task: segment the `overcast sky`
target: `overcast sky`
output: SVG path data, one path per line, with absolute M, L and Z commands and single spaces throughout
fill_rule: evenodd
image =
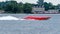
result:
M 50 2 L 54 4 L 55 5 L 60 4 L 60 0 L 44 0 L 44 2 Z M 35 3 L 39 0 L 17 0 L 15 1 L 26 3 L 24 2 Z M 0 0 L 1 1 L 7 1 L 5 0 Z

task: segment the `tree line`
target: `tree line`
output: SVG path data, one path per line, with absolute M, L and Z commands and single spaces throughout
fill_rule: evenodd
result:
M 0 2 L 0 10 L 4 10 L 6 14 L 7 13 L 32 13 L 31 10 L 32 12 L 32 8 L 34 5 L 38 5 L 37 4 L 25 3 L 22 2 L 18 3 L 16 2 L 18 1 L 8 1 L 4 2 Z M 44 6 L 46 11 L 50 9 L 59 9 L 60 5 L 60 4 L 56 5 L 54 5 L 51 3 L 44 2 Z
M 5 2 L 0 2 L 0 10 L 4 10 L 6 14 L 7 13 L 31 13 L 32 9 L 32 5 L 29 3 L 27 3 L 23 4 L 22 2 L 18 3 L 15 1 L 7 1 Z

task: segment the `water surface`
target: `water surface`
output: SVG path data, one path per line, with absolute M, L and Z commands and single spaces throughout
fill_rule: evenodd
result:
M 44 20 L 40 21 L 36 20 L 13 20 L 7 21 L 9 20 L 2 20 L 4 21 L 0 20 L 0 34 L 60 34 L 60 14 L 0 14 L 0 16 L 8 16 L 9 15 L 14 16 L 18 18 L 24 18 L 24 17 L 29 15 L 38 16 L 50 16 L 52 17 L 48 20 Z

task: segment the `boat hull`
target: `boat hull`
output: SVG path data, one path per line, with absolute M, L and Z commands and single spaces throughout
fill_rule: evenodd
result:
M 36 16 L 28 16 L 23 19 L 32 20 L 47 20 L 51 17 L 45 16 L 38 16 L 40 17 Z

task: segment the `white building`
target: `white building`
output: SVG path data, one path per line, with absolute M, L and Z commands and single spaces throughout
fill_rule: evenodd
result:
M 47 11 L 46 12 L 44 7 L 33 6 L 35 7 L 32 7 L 32 13 L 37 14 L 58 14 L 59 12 L 59 10 L 55 9 L 51 9 Z
M 53 10 L 48 10 L 49 13 L 56 14 L 60 12 L 57 10 L 51 9 Z
M 44 7 L 37 6 L 33 6 L 35 7 L 32 7 L 32 13 L 38 13 L 36 14 L 43 13 L 44 13 L 45 9 Z
M 45 11 L 45 9 L 43 5 L 44 1 L 45 0 L 37 0 L 39 1 L 38 4 L 34 5 L 32 8 L 32 13 L 37 14 L 42 14 L 46 13 L 47 15 L 47 13 L 52 14 L 53 13 L 54 14 L 59 13 L 59 10 L 55 9 L 51 9 L 47 11 Z

